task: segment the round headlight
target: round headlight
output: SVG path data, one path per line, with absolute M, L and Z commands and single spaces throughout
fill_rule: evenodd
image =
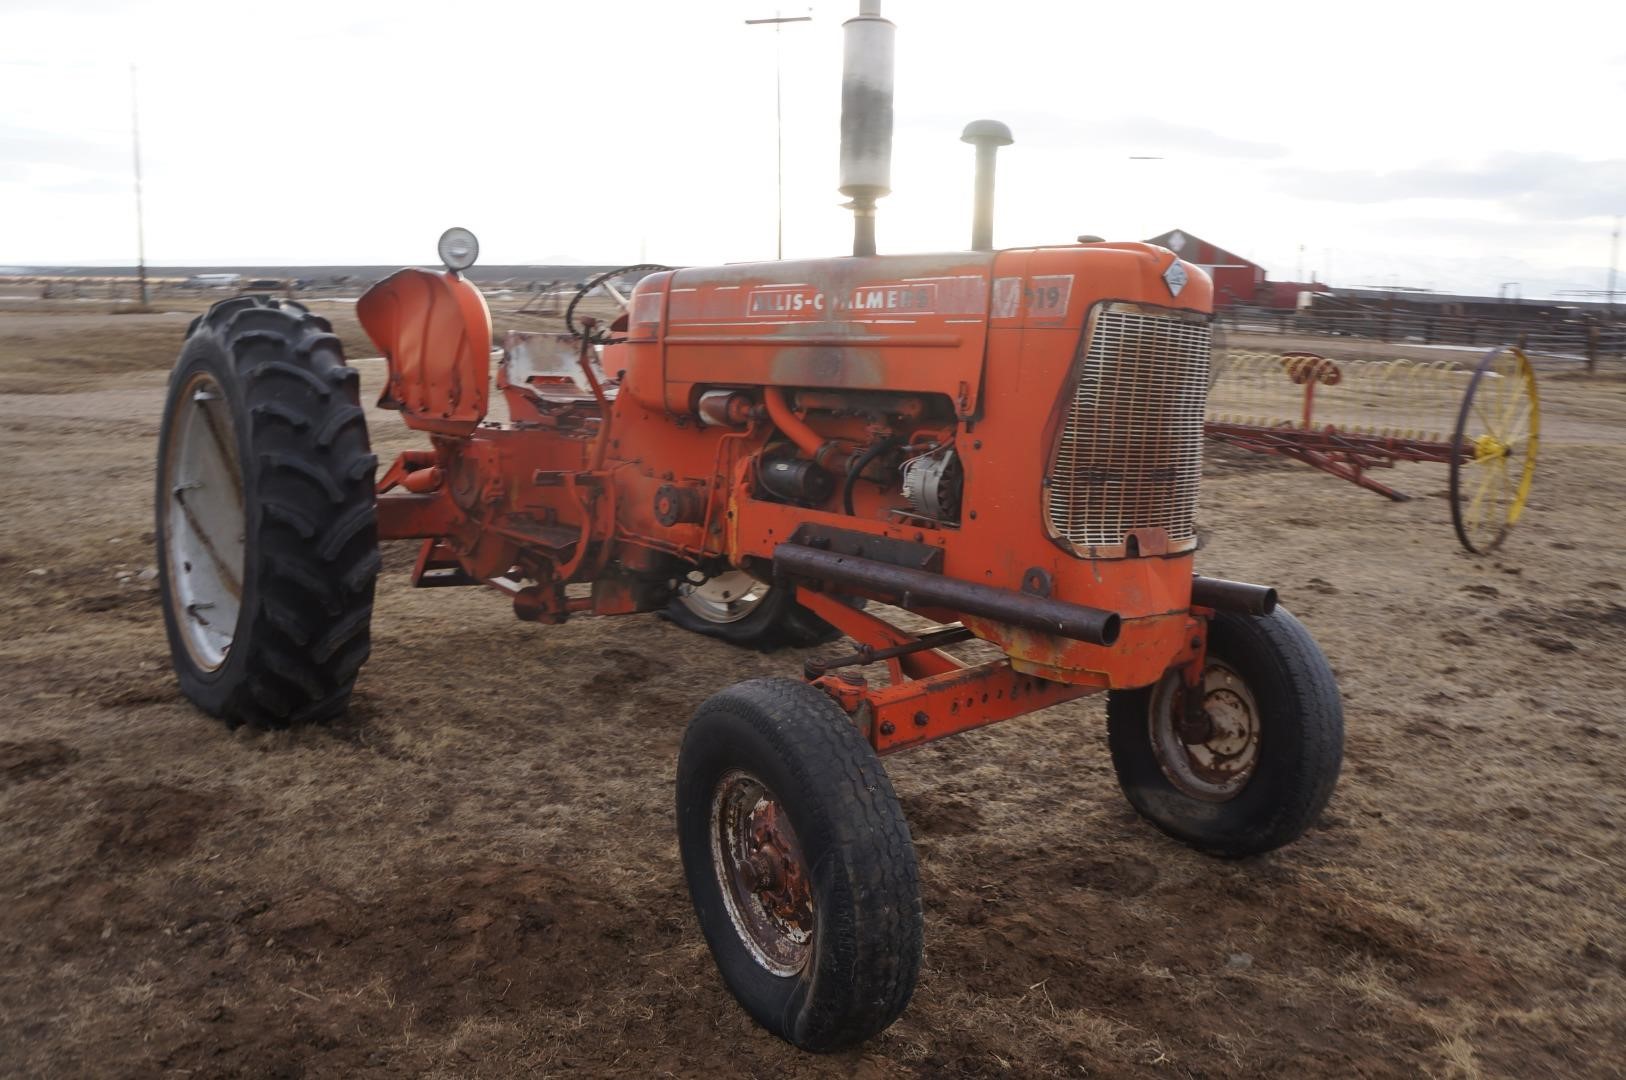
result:
M 454 226 L 443 233 L 438 242 L 438 253 L 444 265 L 452 271 L 461 271 L 470 267 L 476 262 L 479 252 L 479 245 L 476 237 L 470 230 Z

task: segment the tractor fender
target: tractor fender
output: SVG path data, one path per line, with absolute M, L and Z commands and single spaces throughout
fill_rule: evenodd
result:
M 388 362 L 388 378 L 377 405 L 400 411 L 407 426 L 442 434 L 465 435 L 473 431 L 486 415 L 492 330 L 489 311 L 480 290 L 460 275 L 410 268 L 399 271 L 371 287 L 358 300 L 356 310 L 361 325 Z

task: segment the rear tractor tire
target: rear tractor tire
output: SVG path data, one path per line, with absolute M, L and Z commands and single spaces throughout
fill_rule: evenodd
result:
M 183 693 L 202 710 L 227 722 L 269 728 L 326 720 L 343 713 L 369 648 L 374 585 L 380 566 L 374 502 L 375 457 L 370 450 L 355 370 L 346 366 L 340 343 L 327 322 L 296 303 L 260 297 L 238 297 L 219 302 L 193 323 L 171 378 L 160 431 L 155 533 L 161 599 L 172 660 Z
M 843 710 L 817 687 L 787 679 L 757 679 L 735 685 L 706 700 L 688 726 L 678 761 L 676 816 L 684 872 L 700 925 L 726 986 L 760 1025 L 806 1051 L 827 1052 L 854 1045 L 882 1031 L 902 1013 L 912 994 L 921 961 L 923 922 L 916 860 L 906 820 L 880 761 Z
M 1201 709 L 1193 716 L 1182 706 L 1188 692 L 1173 671 L 1154 687 L 1110 693 L 1108 704 L 1109 747 L 1121 788 L 1135 810 L 1163 832 L 1203 852 L 1224 857 L 1240 857 L 1271 851 L 1298 838 L 1316 819 L 1331 797 L 1342 765 L 1343 721 L 1339 692 L 1330 666 L 1304 626 L 1283 608 L 1264 618 L 1219 611 L 1210 622 Z
M 782 647 L 809 647 L 829 643 L 843 636 L 839 630 L 795 601 L 794 590 L 766 585 L 742 570 L 732 570 L 713 576 L 700 585 L 681 582 L 664 615 L 679 627 L 743 647 L 767 651 Z

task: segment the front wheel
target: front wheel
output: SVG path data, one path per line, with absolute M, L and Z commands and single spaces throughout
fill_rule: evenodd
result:
M 1203 852 L 1235 858 L 1273 850 L 1299 837 L 1314 821 L 1331 797 L 1341 766 L 1344 727 L 1339 692 L 1330 666 L 1302 623 L 1280 607 L 1271 616 L 1257 617 L 1220 611 L 1210 623 L 1200 702 L 1193 709 L 1179 672 L 1171 672 L 1154 687 L 1110 693 L 1108 707 L 1109 746 L 1121 788 L 1136 811 L 1166 833 Z
M 835 701 L 813 686 L 787 679 L 758 679 L 736 685 L 707 699 L 689 725 L 679 757 L 676 807 L 680 851 L 689 890 L 703 932 L 727 987 L 759 1024 L 802 1049 L 824 1053 L 855 1044 L 883 1031 L 905 1009 L 915 985 L 922 951 L 922 918 L 917 865 L 907 823 L 879 759 Z

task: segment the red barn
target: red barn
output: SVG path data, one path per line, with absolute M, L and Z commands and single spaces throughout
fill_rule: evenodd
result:
M 1261 266 L 1179 229 L 1176 229 L 1146 241 L 1167 248 L 1186 261 L 1199 265 L 1211 276 L 1214 284 L 1214 299 L 1216 306 L 1260 303 L 1266 299 L 1260 295 L 1267 273 Z

